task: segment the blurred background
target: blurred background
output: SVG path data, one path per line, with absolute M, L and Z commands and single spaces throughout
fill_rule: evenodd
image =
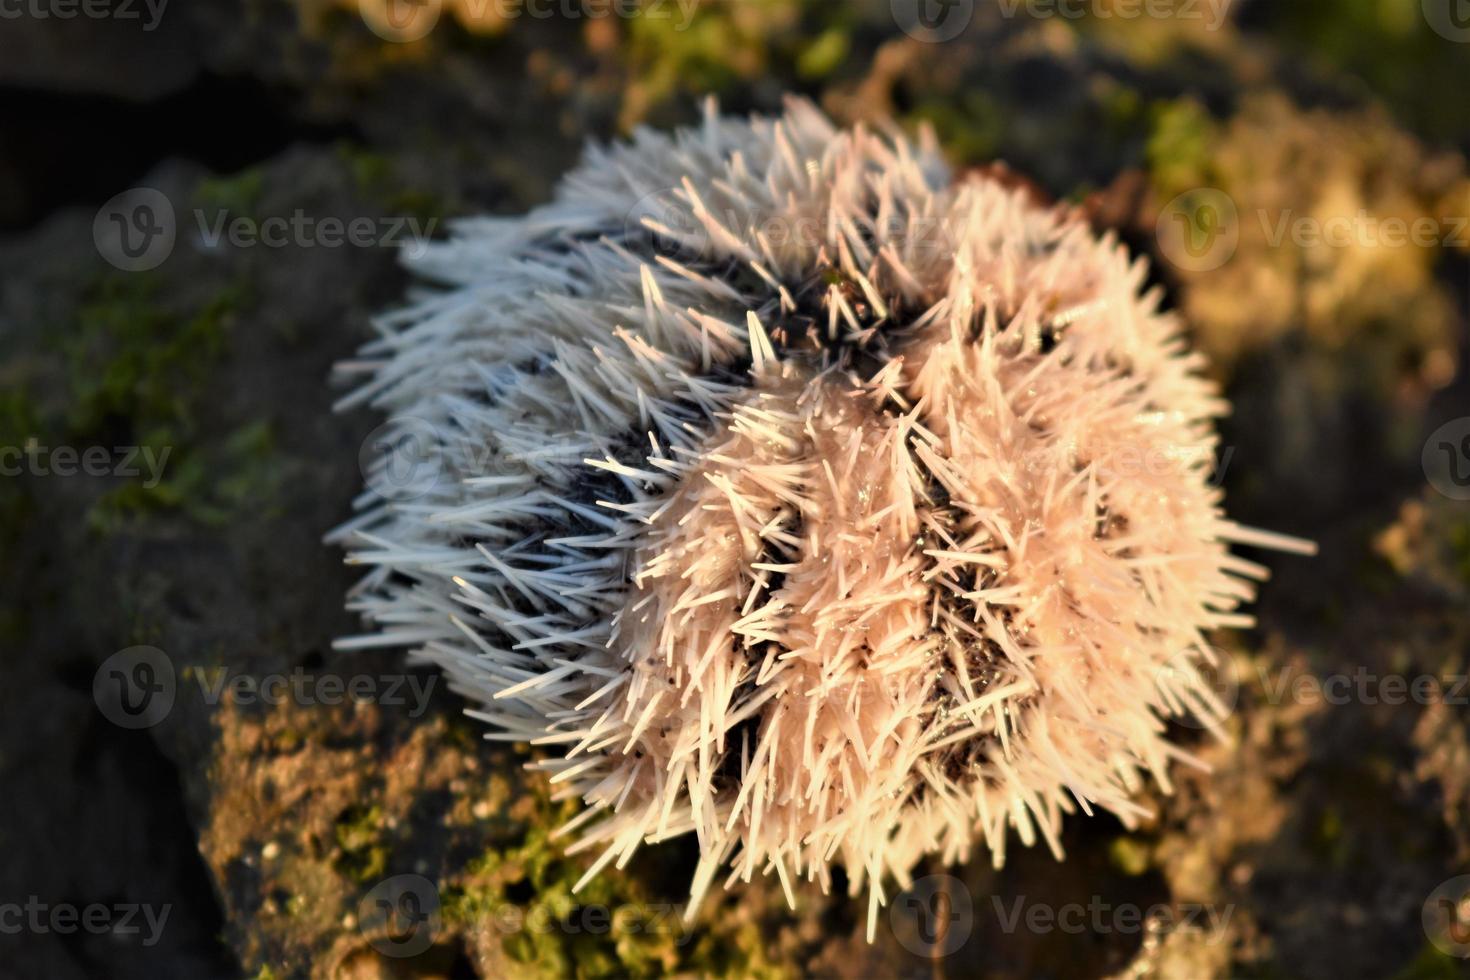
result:
M 0 975 L 23 977 L 599 977 L 650 976 L 1451 978 L 1470 971 L 1470 683 L 1470 391 L 1466 318 L 1470 303 L 1470 2 L 1446 0 L 0 0 L 0 854 Z M 349 516 L 372 412 L 334 413 L 330 369 L 370 336 L 369 316 L 396 304 L 408 285 L 394 254 L 466 215 L 517 213 L 545 200 L 587 141 L 693 121 L 706 94 L 728 111 L 776 110 L 788 92 L 806 94 L 842 123 L 890 118 L 909 131 L 931 125 L 956 169 L 989 168 L 1083 214 L 1151 259 L 1151 272 L 1234 404 L 1218 469 L 1233 518 L 1320 541 L 1317 560 L 1249 554 L 1274 568 L 1256 629 L 1218 636 L 1233 745 L 1180 725 L 1176 736 L 1215 767 L 1142 794 L 1156 816 L 1131 833 L 1108 815 L 1069 821 L 1066 862 L 1018 847 L 1003 868 L 934 866 L 883 915 L 874 945 L 863 940 L 865 903 L 802 888 L 793 914 L 773 880 L 733 889 L 680 925 L 694 841 L 655 846 L 572 897 L 587 861 L 546 838 L 574 810 L 522 769 L 530 751 L 487 741 L 440 679 L 391 651 L 333 652 L 332 641 L 357 629 L 342 603 L 354 577 L 321 536 Z

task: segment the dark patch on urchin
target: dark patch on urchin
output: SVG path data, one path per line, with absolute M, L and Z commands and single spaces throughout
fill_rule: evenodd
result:
M 719 796 L 737 791 L 744 779 L 743 760 L 753 757 L 757 749 L 764 721 L 779 699 L 772 698 L 758 710 L 743 718 L 724 732 L 723 746 L 714 770 L 712 790 Z M 753 677 L 744 680 L 737 686 L 731 698 L 731 710 L 739 710 L 742 702 L 757 693 Z
M 567 502 L 584 508 L 606 511 L 609 516 L 618 513 L 605 505 L 611 504 L 620 506 L 634 503 L 637 496 L 629 484 L 634 480 L 600 467 L 583 464 L 576 481 L 563 492 Z M 602 457 L 632 468 L 645 469 L 651 448 L 647 431 L 635 430 L 622 433 L 600 446 Z M 575 533 L 596 533 L 601 527 L 592 520 L 567 509 L 566 514 L 567 529 Z
M 976 735 L 968 739 L 956 742 L 939 750 L 934 759 L 935 766 L 942 775 L 956 785 L 962 785 L 975 775 L 984 758 L 987 749 L 1000 740 L 997 734 Z M 935 707 L 936 712 L 952 711 L 958 704 L 958 700 L 946 692 L 944 701 Z M 969 719 L 956 715 L 955 726 L 962 727 L 969 724 Z M 916 794 L 916 799 L 922 799 L 929 787 L 926 782 Z
M 1100 496 L 1095 512 L 1095 524 L 1094 539 L 1098 541 L 1112 540 L 1126 536 L 1131 524 L 1128 515 L 1114 511 L 1112 504 L 1105 494 Z M 1131 548 L 1124 548 L 1115 553 L 1120 557 L 1132 557 L 1136 552 Z
M 982 769 L 988 755 L 1002 743 L 998 732 L 974 733 L 969 737 L 930 752 L 928 757 L 936 770 L 952 785 L 963 786 L 983 777 Z M 965 650 L 966 664 L 977 694 L 982 694 L 994 684 L 995 666 L 1004 658 L 999 648 L 993 641 L 980 642 L 953 637 Z M 971 717 L 955 712 L 962 701 L 953 693 L 936 684 L 930 696 L 929 707 L 945 736 L 961 730 L 972 725 Z M 935 793 L 934 788 L 927 779 L 915 785 L 910 801 L 911 805 L 920 806 Z M 988 715 L 998 710 L 1008 715 L 1007 723 L 1014 734 L 1016 726 L 1011 703 L 1005 703 L 986 709 Z M 947 663 L 944 669 L 953 670 Z
M 966 515 L 952 503 L 950 493 L 915 453 L 912 460 L 925 478 L 924 494 L 931 501 L 924 513 L 923 525 L 913 544 L 914 551 L 925 558 L 924 576 L 929 585 L 935 617 L 929 633 L 941 637 L 942 645 L 936 656 L 943 670 L 953 672 L 952 658 L 961 655 L 976 693 L 981 694 L 993 684 L 997 666 L 1007 658 L 993 639 L 967 634 L 951 624 L 956 622 L 966 624 L 980 633 L 984 628 L 977 601 L 966 595 L 995 585 L 1002 575 L 996 569 L 977 563 L 951 570 L 943 575 L 933 574 L 940 560 L 924 554 L 927 550 L 948 550 L 951 540 L 959 540 Z M 1009 632 L 1013 614 L 1008 607 L 987 607 Z M 953 696 L 936 685 L 933 698 L 937 711 Z
M 902 331 L 900 327 L 910 315 L 900 296 L 882 296 L 886 310 L 877 310 L 858 281 L 836 266 L 824 265 L 796 288 L 787 288 L 795 309 L 777 308 L 779 314 L 771 324 L 771 339 L 779 356 L 810 361 L 818 371 L 836 365 L 865 380 L 876 375 L 895 357 L 894 345 Z M 856 322 L 856 328 L 840 308 L 833 312 L 834 294 L 839 295 Z
M 1038 338 L 1038 349 L 1040 354 L 1045 355 L 1052 353 L 1057 347 L 1060 342 L 1064 325 L 1058 325 L 1055 321 L 1049 320 L 1041 326 Z
M 626 235 L 618 242 L 623 248 L 652 262 L 662 257 L 733 288 L 768 328 L 775 351 L 781 359 L 813 360 L 819 370 L 835 364 L 850 367 L 865 378 L 877 372 L 890 359 L 886 326 L 903 321 L 903 302 L 900 296 L 883 296 L 887 315 L 879 316 L 858 282 L 830 261 L 820 261 L 800 283 L 759 274 L 749 263 L 733 257 L 713 258 L 710 248 L 694 249 L 651 228 L 639 226 L 636 233 Z M 833 333 L 829 308 L 831 289 L 838 289 L 858 323 L 857 333 L 872 333 L 867 339 L 854 337 L 854 328 L 839 311 Z M 748 351 L 728 365 L 749 380 L 751 358 Z M 859 233 L 876 253 L 878 241 L 866 227 Z M 782 300 L 783 289 L 794 308 Z

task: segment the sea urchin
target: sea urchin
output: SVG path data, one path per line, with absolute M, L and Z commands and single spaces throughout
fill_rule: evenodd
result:
M 497 737 L 549 747 L 541 762 L 562 795 L 582 799 L 577 848 L 599 850 L 587 877 L 648 842 L 694 831 L 700 847 L 690 910 L 728 862 L 732 879 L 775 870 L 789 896 L 800 875 L 828 886 L 833 862 L 846 867 L 853 892 L 869 887 L 869 935 L 888 878 L 903 884 L 923 854 L 964 861 L 977 838 L 1001 862 L 1010 830 L 1057 850 L 1062 815 L 1103 806 L 1128 823 L 1143 811 L 1130 798 L 1148 772 L 1167 788 L 1169 762 L 1189 757 L 1166 738 L 1165 718 L 1188 712 L 1214 726 L 1224 710 L 1202 678 L 1208 630 L 1249 622 L 1236 611 L 1265 570 L 1228 552 L 1230 542 L 1304 549 L 1303 544 L 1226 521 L 1211 473 L 1222 401 L 1122 245 L 983 176 L 952 180 L 930 140 L 835 128 L 811 105 L 794 101 L 780 118 L 723 119 L 711 108 L 700 126 L 669 135 L 640 131 L 628 145 L 590 149 L 550 203 L 521 218 L 473 219 L 410 263 L 435 289 L 379 323 L 380 335 L 347 370 L 367 378 L 343 404 L 371 403 L 393 416 L 364 458 L 369 487 L 341 538 L 367 573 L 351 603 L 377 630 L 344 646 L 405 645 L 447 671 Z

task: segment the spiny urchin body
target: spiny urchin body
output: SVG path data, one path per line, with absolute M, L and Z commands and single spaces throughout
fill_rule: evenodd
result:
M 1226 521 L 1211 479 L 1220 400 L 1122 246 L 979 175 L 953 182 L 930 142 L 836 128 L 800 101 L 777 119 L 707 117 L 700 127 L 590 151 L 550 203 L 521 218 L 471 220 L 410 264 L 440 288 L 381 323 L 381 335 L 349 369 L 368 376 L 346 403 L 370 402 L 391 414 L 384 445 L 369 451 L 363 511 L 340 535 L 369 570 L 353 601 L 378 631 L 346 645 L 406 644 L 447 671 L 497 737 L 545 746 L 552 783 L 584 802 L 575 849 L 597 849 L 588 877 L 647 842 L 693 831 L 700 844 L 691 909 L 727 863 L 734 878 L 775 871 L 790 896 L 799 875 L 828 886 L 834 862 L 870 894 L 869 932 L 888 878 L 903 884 L 923 854 L 964 861 L 978 837 L 1000 862 L 1009 832 L 1057 845 L 1062 815 L 1099 805 L 1131 822 L 1141 777 L 1187 755 L 1167 740 L 1164 719 L 1188 712 L 1213 725 L 1223 710 L 1202 678 L 1208 629 L 1248 622 L 1237 610 L 1264 569 L 1229 553 L 1228 543 L 1294 544 Z

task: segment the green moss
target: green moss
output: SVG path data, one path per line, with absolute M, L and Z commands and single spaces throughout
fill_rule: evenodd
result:
M 187 434 L 195 424 L 195 407 L 209 369 L 224 351 L 230 317 L 247 300 L 248 292 L 243 286 L 228 287 L 192 314 L 178 315 L 157 301 L 158 281 L 147 274 L 109 277 L 99 282 L 79 309 L 73 338 L 65 345 L 73 402 L 68 428 L 75 435 L 91 435 L 120 420 L 131 420 L 134 431 L 167 429 Z
M 663 16 L 641 16 L 630 19 L 627 53 L 634 86 L 645 104 L 660 102 L 678 92 L 724 92 L 740 79 L 750 79 L 770 72 L 773 66 L 792 65 L 803 47 L 802 38 L 813 36 L 800 30 L 802 10 L 797 0 L 742 0 L 738 3 L 701 2 L 688 20 L 666 8 Z M 814 60 L 815 67 L 836 67 L 822 65 L 822 56 Z
M 132 481 L 100 497 L 87 514 L 92 528 L 103 533 L 115 531 L 128 523 L 154 513 L 176 510 L 202 525 L 220 527 L 246 512 L 264 516 L 273 513 L 283 476 L 276 465 L 275 444 L 268 421 L 258 421 L 234 430 L 218 443 L 205 440 L 201 444 L 170 455 L 163 471 L 166 476 L 155 484 Z M 160 436 L 154 441 L 144 440 L 144 446 L 174 448 Z
M 1106 132 L 1116 142 L 1125 142 L 1147 137 L 1151 134 L 1153 122 L 1152 111 L 1154 103 L 1147 100 L 1138 90 L 1125 85 L 1113 84 L 1104 87 L 1099 99 Z
M 699 932 L 689 959 L 696 974 L 701 976 L 767 978 L 774 980 L 787 974 L 765 958 L 770 940 L 755 923 L 744 923 L 732 930 L 726 930 L 723 935 L 713 932 Z
M 9 574 L 0 573 L 0 645 L 13 649 L 21 648 L 33 617 L 39 610 L 39 603 L 20 587 L 27 573 L 22 562 L 11 561 Z M 24 533 L 36 520 L 36 502 L 27 490 L 29 483 L 18 477 L 0 475 L 0 554 L 15 556 L 17 545 Z M 0 446 L 24 446 L 24 440 L 11 441 L 11 435 Z
M 575 802 L 552 804 L 543 787 L 534 788 L 535 812 L 516 824 L 514 838 L 503 847 L 488 849 L 468 865 L 459 883 L 444 890 L 442 910 L 446 922 L 501 931 L 503 951 L 509 959 L 525 968 L 525 975 L 552 977 L 656 977 L 676 972 L 683 956 L 692 952 L 690 938 L 679 919 L 683 908 L 652 900 L 636 875 L 606 868 L 574 895 L 572 889 L 586 871 L 586 858 L 566 855 L 566 839 L 551 840 L 551 830 L 577 814 Z
M 1312 844 L 1314 852 L 1335 866 L 1341 866 L 1346 852 L 1347 842 L 1344 836 L 1344 828 L 1341 814 L 1335 804 L 1327 804 L 1313 830 Z
M 631 49 L 638 73 L 652 100 L 666 98 L 674 92 L 682 79 L 692 86 L 715 92 L 725 91 L 739 74 L 738 68 L 722 54 L 720 43 L 725 27 L 701 11 L 684 33 L 677 33 L 647 19 L 634 19 L 631 29 Z
M 1235 964 L 1231 975 L 1234 980 L 1301 980 L 1298 975 L 1290 973 L 1274 962 Z
M 227 212 L 233 216 L 247 216 L 253 214 L 259 204 L 264 188 L 265 174 L 262 168 L 252 167 L 235 174 L 204 179 L 195 188 L 193 198 L 196 207 L 207 212 Z
M 200 413 L 210 397 L 209 379 L 226 349 L 231 321 L 251 295 L 246 285 L 236 284 L 221 291 L 195 310 L 179 312 L 159 300 L 159 281 L 147 275 L 108 278 L 99 282 L 80 307 L 71 339 L 63 345 L 72 397 L 65 429 L 74 440 L 145 447 L 162 473 L 146 471 L 100 497 L 89 510 L 88 523 L 104 534 L 151 513 L 178 509 L 197 522 L 219 526 L 245 510 L 268 508 L 280 483 L 271 428 L 265 419 L 248 423 L 223 435 L 204 432 Z
M 23 446 L 28 439 L 38 434 L 41 427 L 41 422 L 27 385 L 19 384 L 0 391 L 0 446 Z
M 1427 942 L 1414 959 L 1393 975 L 1392 980 L 1456 980 L 1463 977 L 1461 964 L 1446 953 Z
M 797 61 L 797 71 L 803 78 L 816 79 L 824 77 L 835 71 L 847 58 L 850 48 L 850 37 L 847 30 L 837 27 L 832 27 L 818 35 L 800 54 Z
M 430 224 L 440 222 L 453 211 L 452 204 L 438 195 L 407 184 L 399 175 L 397 166 L 389 156 L 352 143 L 341 143 L 336 146 L 337 157 L 348 167 L 354 189 L 380 206 L 389 215 L 411 218 L 417 221 L 421 229 L 427 231 Z
M 391 215 L 414 219 L 423 233 L 427 234 L 450 213 L 451 207 L 445 200 L 430 192 L 406 187 L 402 187 L 390 194 L 385 203 L 388 211 Z
M 348 166 L 355 187 L 360 190 L 376 190 L 393 181 L 393 165 L 385 154 L 370 150 L 357 144 L 343 142 L 336 145 L 336 156 Z
M 1453 524 L 1449 529 L 1447 537 L 1455 570 L 1458 576 L 1466 585 L 1470 587 L 1470 521 Z
M 1210 159 L 1218 128 L 1204 107 L 1190 98 L 1176 101 L 1156 103 L 1152 109 L 1152 130 L 1146 145 L 1146 155 L 1153 184 L 1162 200 L 1168 200 L 1186 189 L 1207 185 L 1210 181 Z
M 24 448 L 30 440 L 42 432 L 42 423 L 26 384 L 17 384 L 12 389 L 0 391 L 0 449 Z M 0 551 L 8 553 L 31 516 L 34 504 L 25 491 L 26 483 L 17 476 L 0 475 Z M 24 618 L 21 608 L 9 609 L 0 604 L 0 641 L 17 635 Z M 6 465 L 15 466 L 15 460 L 5 459 Z
M 349 807 L 337 820 L 334 830 L 338 851 L 333 860 L 333 868 L 360 883 L 379 879 L 386 872 L 389 849 L 383 838 L 383 811 L 379 805 L 369 807 L 359 806 Z
M 1414 128 L 1436 140 L 1460 141 L 1470 125 L 1470 104 L 1461 98 L 1447 98 L 1445 94 L 1464 90 L 1465 45 L 1437 35 L 1417 0 L 1291 0 L 1291 2 L 1258 4 L 1263 29 L 1279 38 L 1294 53 L 1315 60 L 1321 67 L 1363 79 L 1374 94 L 1387 100 L 1399 117 L 1408 120 Z M 1453 10 L 1456 0 L 1447 0 L 1439 6 L 1446 12 Z
M 1150 849 L 1144 841 L 1134 837 L 1121 836 L 1114 839 L 1109 846 L 1109 858 L 1112 865 L 1124 874 L 1130 876 L 1138 876 L 1147 871 L 1151 861 Z
M 958 101 L 934 99 L 921 102 L 911 114 L 911 119 L 927 122 L 932 125 L 941 144 L 956 163 L 965 164 L 987 161 L 995 157 L 1004 137 L 1004 115 L 993 98 L 982 90 L 970 90 Z

